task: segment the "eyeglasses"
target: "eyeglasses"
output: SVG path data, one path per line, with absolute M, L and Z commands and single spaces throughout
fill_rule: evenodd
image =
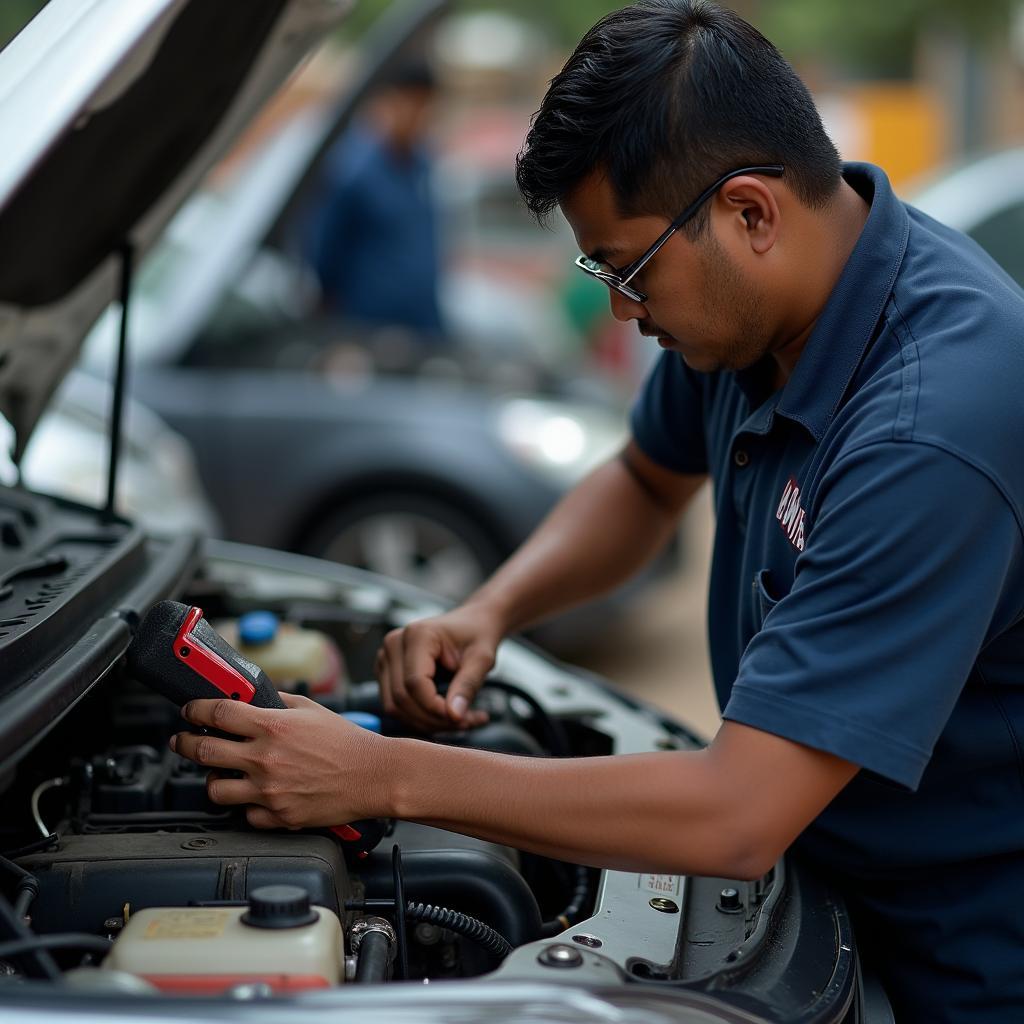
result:
M 620 271 L 616 272 L 606 264 L 582 255 L 576 259 L 575 265 L 590 276 L 602 281 L 610 288 L 635 302 L 643 304 L 647 302 L 647 295 L 630 286 L 629 282 L 638 274 L 675 232 L 693 218 L 703 204 L 717 192 L 725 183 L 739 176 L 751 174 L 759 174 L 780 177 L 785 169 L 782 164 L 745 167 L 728 172 L 709 187 L 675 219 L 657 240 L 636 260 Z

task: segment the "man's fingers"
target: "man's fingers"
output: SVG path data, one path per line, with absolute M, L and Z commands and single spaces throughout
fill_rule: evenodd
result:
M 255 708 L 242 702 L 228 699 L 196 699 L 184 705 L 181 710 L 182 717 L 192 724 L 213 728 L 219 731 L 249 738 L 254 738 L 265 734 L 264 721 L 267 709 Z
M 418 676 L 405 680 L 407 694 L 414 703 L 415 708 L 429 718 L 443 721 L 446 715 L 444 698 L 438 694 L 433 678 L 429 676 Z
M 312 706 L 321 707 L 317 703 L 306 696 L 279 691 L 279 695 L 283 703 L 289 708 L 300 708 Z
M 387 634 L 381 647 L 377 654 L 376 665 L 377 676 L 380 687 L 383 710 L 390 715 L 398 714 L 398 708 L 395 698 L 395 687 L 396 677 L 400 676 L 401 662 L 401 634 L 399 630 L 395 630 Z
M 258 801 L 260 794 L 258 788 L 247 778 L 235 778 L 225 777 L 216 772 L 211 772 L 207 781 L 207 793 L 212 802 L 219 805 L 230 806 L 254 803 Z
M 483 724 L 487 719 L 486 714 L 480 711 L 469 712 L 470 706 L 485 677 L 493 666 L 494 658 L 489 652 L 481 650 L 469 650 L 466 655 L 448 689 L 446 701 L 446 711 L 451 719 L 461 724 L 472 725 Z
M 404 695 L 420 711 L 433 718 L 443 719 L 445 715 L 444 701 L 437 692 L 434 678 L 442 653 L 442 640 L 435 629 L 417 629 L 415 624 L 405 629 L 403 637 L 403 672 L 402 687 Z
M 486 713 L 467 709 L 484 677 L 493 665 L 493 653 L 486 650 L 470 652 L 468 658 L 461 658 L 460 645 L 438 627 L 429 622 L 411 624 L 387 635 L 377 656 L 376 669 L 384 711 L 399 717 L 418 730 L 428 733 L 450 728 L 453 722 L 465 728 L 482 724 L 488 720 Z M 447 667 L 460 665 L 460 670 L 453 681 L 447 699 L 438 693 L 437 677 Z
M 171 741 L 171 749 L 180 755 L 202 766 L 244 770 L 250 766 L 250 761 L 247 743 L 187 732 L 175 734 Z
M 274 829 L 286 827 L 274 813 L 263 807 L 254 805 L 249 807 L 246 812 L 246 818 L 248 822 L 252 827 L 260 829 Z

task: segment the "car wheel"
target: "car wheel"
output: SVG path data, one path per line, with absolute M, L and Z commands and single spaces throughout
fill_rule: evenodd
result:
M 302 546 L 304 552 L 395 578 L 454 601 L 461 600 L 482 583 L 502 559 L 497 543 L 468 515 L 448 502 L 431 497 L 408 493 L 386 493 L 363 499 L 335 512 L 317 527 Z

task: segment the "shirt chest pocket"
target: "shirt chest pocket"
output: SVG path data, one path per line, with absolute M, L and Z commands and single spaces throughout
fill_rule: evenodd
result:
M 761 629 L 768 614 L 779 602 L 785 594 L 779 589 L 778 574 L 769 569 L 761 569 L 753 575 L 752 584 L 753 619 L 756 633 Z

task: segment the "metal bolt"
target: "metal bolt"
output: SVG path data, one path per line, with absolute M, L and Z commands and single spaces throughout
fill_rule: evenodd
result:
M 721 890 L 717 905 L 717 909 L 722 912 L 732 914 L 743 912 L 743 905 L 738 890 L 731 887 Z
M 592 948 L 599 948 L 603 945 L 603 941 L 599 938 L 593 935 L 587 934 L 576 934 L 571 936 L 573 942 Z
M 209 837 L 198 837 L 186 841 L 181 844 L 181 848 L 187 850 L 202 850 L 216 845 L 217 841 Z
M 575 968 L 583 965 L 583 956 L 579 950 L 565 944 L 557 944 L 546 947 L 538 957 L 538 962 L 546 966 L 560 968 Z
M 421 922 L 414 928 L 414 934 L 416 941 L 422 945 L 429 946 L 437 943 L 442 939 L 443 930 L 436 925 L 426 922 Z
M 673 901 L 669 899 L 661 897 L 656 897 L 649 900 L 649 905 L 654 909 L 660 912 L 667 913 L 679 913 L 679 906 Z

